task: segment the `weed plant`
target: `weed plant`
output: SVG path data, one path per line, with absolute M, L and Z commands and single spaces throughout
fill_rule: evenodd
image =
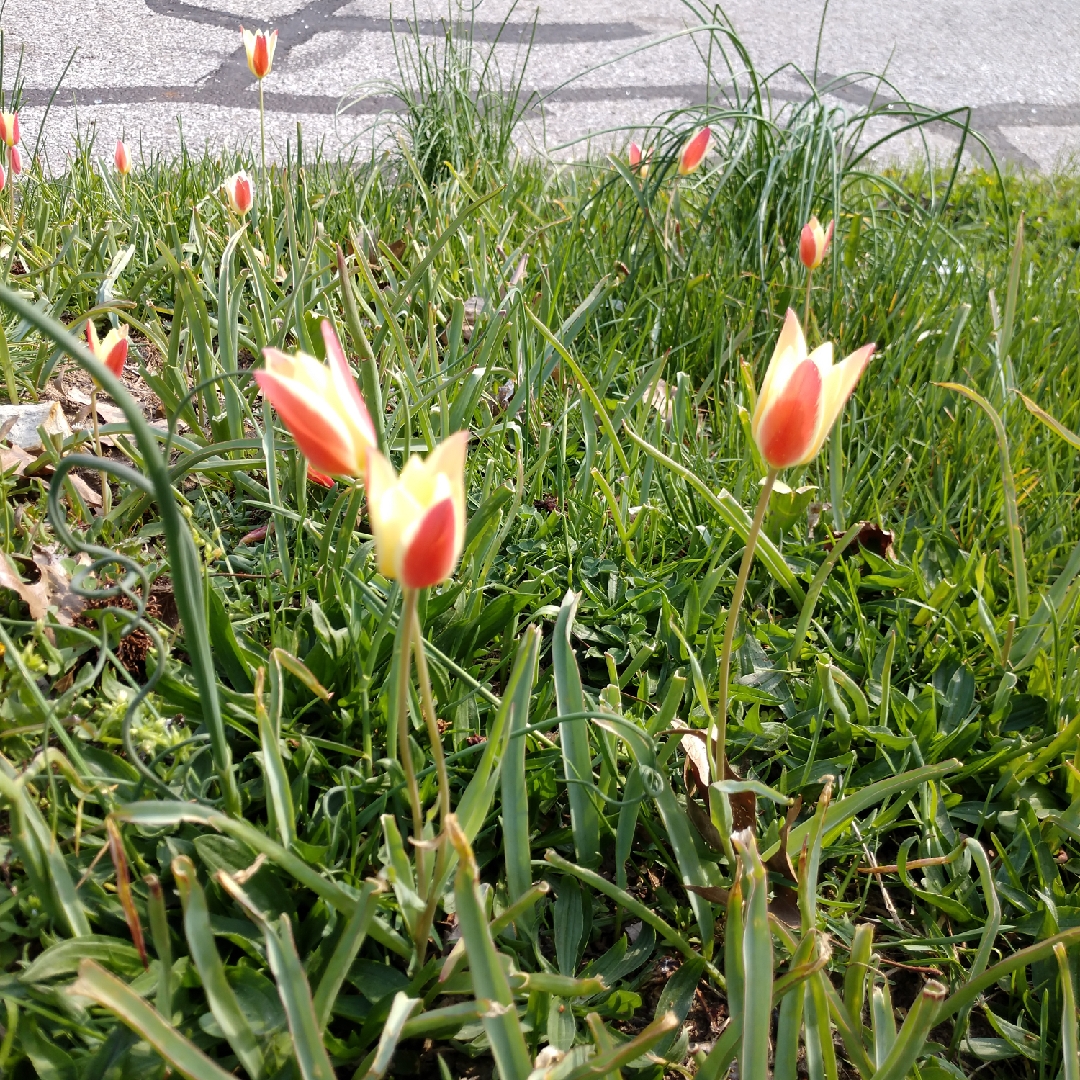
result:
M 4 805 L 0 1064 L 12 1077 L 475 1076 L 627 1077 L 744 1076 L 1076 1077 L 1075 965 L 1080 934 L 1080 665 L 1076 453 L 1021 406 L 1019 389 L 1077 430 L 1077 180 L 928 168 L 874 173 L 856 154 L 868 113 L 845 118 L 814 93 L 779 116 L 737 40 L 711 16 L 710 47 L 736 57 L 710 105 L 662 118 L 647 178 L 613 159 L 560 170 L 508 154 L 517 106 L 474 108 L 474 75 L 411 51 L 436 93 L 407 97 L 406 138 L 392 168 L 307 157 L 300 134 L 247 225 L 230 219 L 218 188 L 247 159 L 188 155 L 144 161 L 122 190 L 86 140 L 62 177 L 29 171 L 4 231 L 0 377 L 12 403 L 70 393 L 78 368 L 92 369 L 125 416 L 100 428 L 112 445 L 104 463 L 88 454 L 88 432 L 48 437 L 31 465 L 5 449 L 0 484 L 0 801 Z M 374 357 L 386 444 L 395 461 L 468 428 L 469 531 L 457 576 L 420 600 L 455 813 L 455 862 L 423 960 L 411 939 L 420 903 L 402 759 L 388 734 L 398 587 L 377 574 L 360 485 L 318 486 L 249 377 L 267 345 L 322 355 L 320 319 L 333 322 L 359 370 Z M 716 709 L 719 642 L 761 469 L 748 417 L 785 309 L 803 303 L 796 236 L 811 211 L 838 222 L 829 261 L 815 277 L 809 338 L 879 348 L 827 456 L 789 475 L 772 501 L 737 640 L 728 752 L 738 775 L 711 798 L 693 738 Z M 137 397 L 91 364 L 74 334 L 87 317 L 131 326 Z M 717 131 L 718 152 L 696 177 L 674 179 L 675 150 L 703 122 Z M 426 806 L 437 782 L 418 701 L 409 698 L 410 748 Z M 47 604 L 40 619 L 23 602 L 36 564 Z M 587 781 L 568 785 L 570 747 L 584 747 Z M 109 470 L 109 506 L 95 507 L 89 481 Z M 719 841 L 747 827 L 737 860 Z M 911 107 L 912 125 L 943 121 Z

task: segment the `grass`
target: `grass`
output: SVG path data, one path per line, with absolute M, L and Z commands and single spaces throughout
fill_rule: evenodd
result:
M 838 153 L 858 128 L 815 99 L 771 122 L 764 79 L 746 97 L 663 118 L 646 180 L 607 160 L 561 171 L 464 147 L 438 169 L 447 130 L 415 114 L 394 169 L 307 157 L 301 139 L 269 179 L 273 199 L 237 234 L 217 188 L 246 158 L 183 157 L 145 162 L 122 190 L 85 144 L 63 177 L 28 174 L 5 232 L 4 391 L 15 401 L 38 399 L 84 356 L 62 326 L 115 317 L 133 327 L 136 401 L 101 379 L 128 415 L 109 425 L 110 508 L 97 508 L 86 434 L 48 441 L 32 468 L 4 465 L 0 535 L 10 570 L 28 582 L 44 551 L 63 559 L 47 600 L 96 589 L 81 615 L 34 618 L 17 591 L 0 590 L 0 798 L 5 806 L 0 1064 L 15 1077 L 222 1076 L 458 1076 L 517 1075 L 541 1053 L 557 1076 L 723 1076 L 735 1055 L 745 1076 L 1071 1076 L 1079 889 L 1076 453 L 1022 406 L 1019 389 L 1076 431 L 1077 179 L 911 169 L 877 173 Z M 267 344 L 321 354 L 320 318 L 334 321 L 355 364 L 376 358 L 387 444 L 396 459 L 468 427 L 469 535 L 456 577 L 419 601 L 455 812 L 446 829 L 455 846 L 424 962 L 412 942 L 423 888 L 397 740 L 392 662 L 400 592 L 376 573 L 360 488 L 319 489 L 248 375 Z M 741 779 L 711 794 L 680 724 L 701 730 L 715 709 L 723 623 L 760 477 L 747 416 L 786 307 L 802 308 L 797 231 L 810 212 L 837 219 L 837 242 L 815 281 L 810 339 L 880 348 L 844 417 L 838 451 L 786 476 L 764 524 L 779 558 L 755 562 L 736 644 L 727 752 Z M 713 122 L 721 153 L 675 190 L 673 158 L 686 133 Z M 408 699 L 409 743 L 424 805 L 435 810 L 437 781 L 419 700 Z M 1013 470 L 1023 574 L 1017 571 L 1003 450 Z M 1001 420 L 1006 444 L 979 406 L 942 382 L 976 391 Z M 343 301 L 336 245 L 344 248 L 356 318 Z M 144 422 L 139 406 L 170 421 L 169 434 Z

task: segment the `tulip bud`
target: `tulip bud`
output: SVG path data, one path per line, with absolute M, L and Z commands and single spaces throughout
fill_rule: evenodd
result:
M 629 164 L 631 169 L 637 172 L 639 176 L 643 179 L 648 176 L 649 162 L 651 155 L 651 149 L 643 153 L 639 145 L 632 141 L 629 148 L 628 158 Z
M 678 169 L 678 175 L 683 176 L 691 174 L 701 165 L 710 144 L 711 136 L 711 130 L 707 125 L 689 139 L 681 151 Z
M 23 166 L 20 148 L 17 145 L 10 148 L 10 164 L 12 175 L 16 176 L 21 174 L 23 170 Z
M 266 77 L 271 71 L 278 33 L 276 29 L 268 34 L 262 30 L 252 32 L 241 27 L 242 35 L 249 68 L 256 79 L 260 80 Z
M 453 573 L 464 544 L 466 509 L 464 483 L 464 469 L 468 432 L 457 432 L 435 448 L 424 461 L 413 454 L 399 477 L 389 462 L 376 449 L 369 452 L 366 484 L 369 518 L 375 539 L 379 572 L 388 578 L 398 580 L 406 588 L 417 589 L 432 586 L 445 580 Z
M 806 464 L 815 457 L 876 349 L 872 343 L 863 347 L 834 366 L 832 343 L 825 343 L 808 355 L 804 336 L 795 313 L 790 308 L 760 390 L 751 425 L 751 432 L 765 461 L 774 469 Z
M 6 173 L 1 163 L 0 165 L 0 191 L 1 193 L 6 185 Z
M 808 270 L 813 271 L 820 266 L 829 247 L 833 234 L 834 222 L 830 221 L 826 229 L 822 228 L 817 218 L 813 216 L 804 226 L 800 234 L 799 253 L 801 261 Z
M 10 148 L 15 146 L 20 140 L 20 129 L 18 112 L 0 113 L 0 140 Z
M 128 352 L 128 327 L 112 328 L 103 340 L 98 340 L 96 329 L 92 320 L 86 322 L 86 335 L 87 343 L 93 355 L 117 377 L 121 375 L 124 368 Z
M 274 348 L 264 349 L 265 370 L 255 372 L 255 378 L 264 395 L 276 409 L 311 467 L 318 473 L 355 477 L 364 476 L 369 451 L 376 445 L 374 425 L 330 321 L 323 320 L 322 332 L 329 364 L 323 364 L 313 357 L 301 352 L 291 357 Z
M 132 165 L 129 153 L 125 143 L 118 138 L 114 153 L 114 163 L 117 171 L 123 176 L 127 176 L 131 172 Z
M 231 209 L 240 216 L 246 215 L 251 208 L 253 200 L 253 187 L 251 179 L 245 171 L 240 171 L 224 182 L 224 188 Z
M 334 487 L 334 481 L 332 477 L 314 469 L 309 465 L 307 468 L 307 479 L 311 482 L 328 489 Z

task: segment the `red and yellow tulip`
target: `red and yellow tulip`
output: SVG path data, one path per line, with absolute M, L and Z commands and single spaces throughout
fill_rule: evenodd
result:
M 117 171 L 121 176 L 126 176 L 130 173 L 132 166 L 131 158 L 125 143 L 118 138 L 114 152 L 114 164 Z
M 267 76 L 271 71 L 278 33 L 276 29 L 270 33 L 260 30 L 253 32 L 241 27 L 242 35 L 249 68 L 256 79 L 261 80 Z
M 796 315 L 789 308 L 783 329 L 761 386 L 751 425 L 751 432 L 764 459 L 773 470 L 809 463 L 819 452 L 833 424 L 859 380 L 875 349 L 875 344 L 865 345 L 834 366 L 832 343 L 825 343 L 808 355 L 805 338 Z
M 235 174 L 224 182 L 224 188 L 228 202 L 232 210 L 240 216 L 244 216 L 250 211 L 253 200 L 253 182 L 246 172 L 242 171 Z
M 118 377 L 122 374 L 128 353 L 128 327 L 112 328 L 103 340 L 99 341 L 93 321 L 89 319 L 86 324 L 86 337 L 88 346 L 94 357 Z
M 369 453 L 366 485 L 370 521 L 375 540 L 379 572 L 388 578 L 398 580 L 406 589 L 420 589 L 440 583 L 452 574 L 463 548 L 466 519 L 464 472 L 468 432 L 458 432 L 436 447 L 425 460 L 412 455 L 399 477 L 389 462 L 374 449 Z
M 799 251 L 800 258 L 804 266 L 810 271 L 817 269 L 821 264 L 828 250 L 833 236 L 834 222 L 830 221 L 827 227 L 823 229 L 817 218 L 813 216 L 804 226 L 800 234 Z
M 0 113 L 0 141 L 10 148 L 15 146 L 20 140 L 20 128 L 18 112 L 9 113 Z
M 631 169 L 637 172 L 639 176 L 643 179 L 647 177 L 649 169 L 649 163 L 651 156 L 651 150 L 643 152 L 640 146 L 635 142 L 630 143 L 628 155 L 628 161 Z
M 707 126 L 700 130 L 687 141 L 680 154 L 678 169 L 678 175 L 683 176 L 693 173 L 702 163 L 710 144 L 711 136 L 711 128 Z
M 264 349 L 265 369 L 254 374 L 263 393 L 277 411 L 313 470 L 320 474 L 362 477 L 366 471 L 369 453 L 375 452 L 376 438 L 373 423 L 330 321 L 323 320 L 322 332 L 329 364 L 324 364 L 303 352 L 291 357 L 274 348 Z

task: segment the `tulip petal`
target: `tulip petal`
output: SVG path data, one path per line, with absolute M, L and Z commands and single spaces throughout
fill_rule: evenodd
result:
M 330 321 L 325 319 L 320 323 L 330 370 L 332 384 L 340 400 L 346 408 L 346 420 L 354 427 L 353 436 L 366 446 L 375 446 L 377 441 L 371 417 L 356 381 L 348 365 L 343 349 Z
M 760 443 L 759 433 L 762 417 L 770 406 L 774 396 L 782 392 L 795 369 L 807 356 L 805 339 L 797 317 L 790 307 L 786 314 L 785 321 L 760 389 L 751 427 L 752 437 Z
M 678 170 L 679 175 L 687 175 L 695 171 L 704 159 L 710 143 L 711 135 L 711 130 L 707 125 L 689 139 L 685 145 L 680 155 Z
M 797 464 L 806 464 L 817 455 L 875 351 L 874 343 L 861 348 L 830 369 L 824 379 L 822 413 L 814 439 L 807 452 Z
M 338 475 L 354 476 L 363 470 L 363 461 L 358 461 L 351 434 L 333 410 L 327 408 L 325 400 L 299 381 L 282 376 L 271 370 L 261 370 L 253 374 L 263 393 L 278 412 L 302 453 L 318 471 Z
M 817 219 L 813 219 L 803 227 L 800 235 L 799 250 L 800 259 L 805 267 L 810 270 L 815 269 L 818 264 L 818 247 L 814 227 Z
M 759 422 L 756 440 L 763 456 L 772 468 L 781 469 L 805 461 L 818 433 L 823 407 L 823 379 L 818 365 L 807 358 L 799 364 L 783 388 L 769 404 Z
M 407 542 L 401 565 L 400 577 L 403 585 L 412 588 L 424 588 L 437 584 L 451 575 L 457 558 L 456 535 L 456 515 L 452 498 L 448 497 L 439 501 L 426 512 Z
M 127 336 L 120 336 L 106 354 L 103 361 L 106 367 L 117 377 L 121 376 L 124 368 L 128 352 L 128 340 Z

